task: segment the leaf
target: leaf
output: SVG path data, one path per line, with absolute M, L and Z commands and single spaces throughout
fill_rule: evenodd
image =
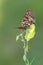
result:
M 32 24 L 29 29 L 26 30 L 26 32 L 25 36 L 24 36 L 26 41 L 30 41 L 30 39 L 34 38 L 35 34 L 35 24 Z
M 23 57 L 24 62 L 26 62 L 26 58 L 27 59 L 25 54 Z
M 19 34 L 16 38 L 16 42 L 19 38 Z

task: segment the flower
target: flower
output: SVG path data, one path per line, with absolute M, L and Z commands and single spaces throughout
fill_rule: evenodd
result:
M 26 33 L 24 37 L 26 41 L 30 41 L 30 39 L 34 38 L 35 34 L 35 24 L 32 24 L 31 26 L 30 24 L 30 28 L 26 30 Z

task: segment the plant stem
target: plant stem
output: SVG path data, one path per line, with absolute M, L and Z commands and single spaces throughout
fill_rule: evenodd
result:
M 23 35 L 23 33 L 21 37 L 22 39 L 23 44 L 24 43 L 24 47 L 22 48 L 24 48 L 24 52 L 23 59 L 26 65 L 29 65 L 29 62 L 27 58 L 28 47 L 28 43 L 27 41 L 24 40 Z M 27 42 L 26 44 L 25 42 L 26 42 Z

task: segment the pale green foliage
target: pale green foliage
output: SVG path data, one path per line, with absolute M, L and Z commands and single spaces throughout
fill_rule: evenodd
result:
M 29 41 L 33 38 L 34 38 L 35 34 L 35 24 L 31 24 L 33 25 L 30 25 L 30 28 L 26 30 L 24 30 L 26 31 L 20 34 L 16 37 L 16 42 L 19 38 L 24 44 L 24 48 L 23 46 L 24 50 L 24 52 L 23 59 L 25 63 L 25 65 L 32 65 L 32 64 L 34 60 L 33 58 L 31 62 L 30 63 L 27 57 L 28 49 L 29 49 L 28 42 Z
M 30 41 L 30 39 L 34 38 L 35 32 L 35 24 L 32 24 L 29 29 L 26 30 L 26 33 L 24 37 L 25 37 L 26 41 Z

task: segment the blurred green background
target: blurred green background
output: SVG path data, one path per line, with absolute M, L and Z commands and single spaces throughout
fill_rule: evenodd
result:
M 21 41 L 17 41 L 16 43 L 16 37 L 20 32 L 21 31 L 16 28 L 20 25 L 20 24 L 23 17 L 26 11 L 30 9 L 34 12 L 36 21 L 36 37 L 35 35 L 34 39 L 32 39 L 29 43 L 29 44 L 31 48 L 30 49 L 30 54 L 29 52 L 28 57 L 30 58 L 30 62 L 32 58 L 35 57 L 35 59 L 32 65 L 43 65 L 43 0 L 0 0 L 0 65 L 25 65 L 23 59 L 22 60 L 23 52 L 23 43 Z

